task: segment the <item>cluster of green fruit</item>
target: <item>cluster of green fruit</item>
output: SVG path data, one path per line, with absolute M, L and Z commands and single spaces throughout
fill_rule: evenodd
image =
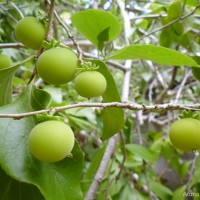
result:
M 50 84 L 58 85 L 67 83 L 71 81 L 75 78 L 75 88 L 78 94 L 84 97 L 88 98 L 101 96 L 105 92 L 107 85 L 106 79 L 100 72 L 93 70 L 83 70 L 76 76 L 77 70 L 78 72 L 79 61 L 75 53 L 71 49 L 67 48 L 57 47 L 53 47 L 43 52 L 39 57 L 36 63 L 36 67 L 38 75 L 46 82 Z M 33 156 L 42 161 L 51 162 L 56 162 L 61 160 L 70 155 L 74 145 L 74 135 L 70 127 L 64 123 L 59 121 L 46 121 L 41 123 L 40 123 L 33 128 L 29 136 L 29 142 L 30 150 Z M 29 16 L 24 18 L 19 21 L 15 29 L 15 34 L 18 41 L 22 43 L 25 47 L 30 48 L 38 51 L 41 47 L 46 35 L 46 29 L 44 24 L 40 22 L 37 18 Z
M 184 151 L 193 151 L 200 150 L 200 121 L 196 119 L 192 118 L 184 118 L 176 121 L 171 125 L 169 133 L 169 137 L 172 144 L 177 148 Z
M 105 92 L 107 84 L 105 77 L 101 73 L 97 71 L 91 70 L 83 71 L 75 77 L 79 63 L 78 59 L 75 53 L 71 49 L 58 47 L 54 47 L 43 52 L 39 57 L 36 64 L 38 74 L 47 83 L 56 85 L 63 84 L 67 83 L 71 81 L 75 78 L 75 88 L 78 94 L 84 97 L 89 98 L 100 96 Z M 26 17 L 20 20 L 17 25 L 15 30 L 15 34 L 18 41 L 19 41 L 23 44 L 28 48 L 30 48 L 38 50 L 42 45 L 42 43 L 45 38 L 46 32 L 46 28 L 37 18 L 29 16 L 31 17 Z

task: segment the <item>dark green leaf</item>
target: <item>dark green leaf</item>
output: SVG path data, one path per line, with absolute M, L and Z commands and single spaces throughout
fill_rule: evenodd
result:
M 196 161 L 195 166 L 194 175 L 192 177 L 191 186 L 199 182 L 199 178 L 197 177 L 200 177 L 200 157 L 198 157 Z
M 166 200 L 171 200 L 172 198 L 172 194 L 173 194 L 171 190 L 165 186 L 158 182 L 152 181 L 150 183 L 150 187 L 153 192 L 161 199 Z
M 98 10 L 92 9 L 91 10 L 87 10 L 79 12 L 75 14 L 71 17 L 71 20 L 73 24 L 78 30 L 81 34 L 82 34 L 94 44 L 101 51 L 104 45 L 104 42 L 110 41 L 112 40 L 120 34 L 120 24 L 114 15 L 102 10 Z
M 34 122 L 33 117 L 27 117 L 20 120 L 8 119 L 0 119 L 0 130 L 1 128 L 0 137 L 0 164 L 3 169 L 9 175 L 19 181 L 22 182 L 30 183 L 38 187 L 41 192 L 46 199 L 51 200 L 82 200 L 82 192 L 80 186 L 80 182 L 82 174 L 83 161 L 83 157 L 82 152 L 77 143 L 76 143 L 74 148 L 72 152 L 73 158 L 66 158 L 59 162 L 55 163 L 51 163 L 41 162 L 34 158 L 31 154 L 28 147 L 28 137 L 29 133 L 34 126 Z M 0 113 L 21 113 L 31 111 L 31 88 L 27 88 L 15 101 L 10 104 L 4 106 L 0 108 Z
M 48 106 L 51 102 L 51 95 L 45 91 L 43 90 L 41 90 L 37 88 L 34 85 L 32 88 L 31 101 L 31 105 L 34 110 L 40 110 L 48 107 Z
M 147 200 L 150 198 L 147 196 L 141 194 L 143 193 L 141 193 L 135 189 L 130 187 L 131 186 L 127 184 L 122 190 L 120 193 L 113 197 L 115 198 L 112 199 L 117 200 Z
M 173 196 L 172 200 L 185 200 L 185 196 L 187 196 L 183 194 L 186 194 L 186 188 L 187 187 L 183 186 L 179 188 L 178 188 L 173 192 Z
M 137 59 L 141 59 L 148 60 L 161 64 L 165 65 L 180 66 L 184 65 L 186 66 L 190 66 L 199 67 L 199 65 L 190 57 L 184 54 L 174 50 L 159 46 L 153 45 L 131 45 L 115 52 L 114 54 L 107 58 L 107 60 L 110 59 L 126 60 Z
M 44 198 L 41 194 L 39 190 L 35 186 L 17 181 L 13 179 L 9 176 L 1 169 L 0 170 L 0 179 L 1 183 L 0 192 L 0 199 L 3 200 L 40 200 L 44 200 Z
M 18 67 L 9 67 L 11 68 L 7 68 L 0 70 L 0 106 L 10 103 L 12 100 L 12 83 L 13 77 Z
M 101 115 L 103 122 L 103 132 L 102 139 L 104 140 L 109 138 L 121 130 L 124 126 L 125 121 L 124 118 L 124 110 L 119 108 L 106 108 L 101 111 Z M 121 102 L 120 96 L 118 91 L 114 80 L 111 73 L 110 72 L 104 62 L 103 62 L 99 60 L 90 60 L 90 61 L 98 66 L 99 66 L 98 71 L 104 75 L 106 79 L 107 83 L 107 88 L 105 92 L 102 97 L 103 97 L 103 102 Z
M 99 150 L 94 157 L 91 163 L 90 164 L 89 168 L 88 168 L 82 181 L 82 187 L 83 193 L 87 192 L 96 173 L 99 167 L 99 165 L 101 161 L 104 154 L 106 145 L 105 145 L 100 149 Z

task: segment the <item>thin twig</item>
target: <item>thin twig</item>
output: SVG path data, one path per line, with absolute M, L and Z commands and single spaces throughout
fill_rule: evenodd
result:
M 49 11 L 48 16 L 47 33 L 46 31 L 45 39 L 48 41 L 50 40 L 50 33 L 53 23 L 54 9 L 55 4 L 55 0 L 51 0 Z
M 15 23 L 19 22 L 15 19 L 16 18 L 12 16 L 7 10 L 8 9 L 5 9 L 3 5 L 0 5 L 0 9 L 4 11 L 2 12 L 5 12 L 8 17 L 10 17 Z
M 179 68 L 175 66 L 173 69 L 171 79 L 166 89 L 161 92 L 160 97 L 159 95 L 155 102 L 157 103 L 161 103 L 165 97 L 168 91 L 173 87 L 176 77 L 178 69 Z
M 196 162 L 199 157 L 199 152 L 194 152 L 194 158 L 193 158 L 189 172 L 189 176 L 186 184 L 186 192 L 190 191 L 189 190 L 190 184 L 192 179 L 194 175 L 195 168 Z
M 51 0 L 49 11 L 48 16 L 49 21 L 48 19 L 48 21 L 46 34 L 44 40 L 47 40 L 47 42 L 50 38 L 50 33 L 53 21 L 53 16 L 54 16 L 53 14 L 54 10 L 55 0 Z M 29 80 L 28 85 L 29 85 L 36 75 L 37 73 L 36 65 Z M 36 58 L 35 57 L 36 61 L 42 53 L 44 49 L 43 46 L 41 46 L 37 53 Z
M 185 70 L 185 74 L 183 79 L 178 90 L 175 98 L 174 103 L 177 103 L 181 95 L 181 93 L 187 80 L 190 75 L 191 70 L 190 72 L 187 67 Z
M 174 20 L 170 22 L 165 25 L 154 30 L 143 36 L 137 40 L 132 43 L 137 43 L 147 37 L 153 34 L 166 28 L 172 25 L 177 22 L 185 19 L 192 15 L 199 9 L 200 5 L 200 4 L 196 6 L 194 10 L 189 13 Z
M 10 2 L 11 5 L 16 9 L 19 14 L 21 18 L 24 18 L 24 16 L 22 12 L 21 11 L 14 2 Z
M 0 44 L 0 49 L 3 48 L 25 48 L 25 46 L 23 44 L 19 43 L 4 43 Z
M 56 11 L 54 9 L 54 14 L 59 23 L 66 31 L 69 39 L 71 39 L 73 43 L 76 48 L 79 55 L 79 60 L 82 65 L 84 63 L 83 58 L 83 54 L 82 50 L 79 45 L 77 41 L 75 39 L 71 32 L 71 31 L 64 23 L 61 19 Z

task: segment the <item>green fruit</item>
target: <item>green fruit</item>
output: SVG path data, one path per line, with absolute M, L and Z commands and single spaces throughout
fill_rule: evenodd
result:
M 41 47 L 42 43 L 45 38 L 46 32 L 45 26 L 38 20 L 34 17 L 25 17 L 18 22 L 16 27 L 15 30 L 16 39 L 27 47 L 33 49 L 37 50 Z
M 44 81 L 48 83 L 57 85 L 62 84 L 64 84 L 72 80 L 75 76 L 76 70 L 77 72 L 78 59 L 75 53 L 72 51 L 68 49 L 64 48 L 52 48 L 42 53 L 38 59 L 36 66 L 37 66 L 37 70 L 39 75 Z
M 200 121 L 196 119 L 190 118 L 185 118 L 177 121 L 172 124 L 169 133 L 169 137 L 171 142 L 175 147 L 184 151 L 190 151 L 199 150 L 200 148 Z
M 11 67 L 12 63 L 12 62 L 11 58 L 6 55 L 2 54 L 0 54 L 0 69 L 2 69 L 6 68 Z
M 77 76 L 75 79 L 75 88 L 78 94 L 84 97 L 88 98 L 101 96 L 105 91 L 107 86 L 107 83 L 105 77 L 100 73 L 96 71 L 84 71 L 77 75 Z
M 57 162 L 63 159 L 70 154 L 73 148 L 74 144 L 74 135 L 70 127 L 64 123 L 59 121 L 55 121 L 54 120 L 50 121 L 46 121 L 39 124 L 34 127 L 31 131 L 29 137 L 29 145 L 32 155 L 41 161 L 52 162 Z

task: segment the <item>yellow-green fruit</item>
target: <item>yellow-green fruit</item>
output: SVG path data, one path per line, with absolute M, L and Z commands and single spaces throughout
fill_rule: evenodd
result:
M 72 80 L 75 76 L 76 70 L 77 72 L 78 59 L 75 53 L 72 51 L 68 49 L 64 48 L 52 48 L 42 53 L 38 59 L 37 64 L 37 70 L 39 75 L 44 81 L 48 83 L 57 85 L 62 84 L 64 84 Z
M 37 50 L 41 47 L 42 43 L 45 38 L 46 31 L 45 27 L 37 18 L 30 16 L 31 17 L 26 17 L 22 19 L 18 22 L 16 27 L 15 30 L 16 39 L 23 44 L 28 48 L 34 49 Z
M 12 62 L 11 58 L 6 55 L 2 54 L 0 54 L 0 69 L 2 69 L 6 68 L 11 67 L 12 63 Z
M 190 118 L 184 118 L 186 119 L 182 119 L 178 120 L 171 125 L 169 133 L 169 137 L 172 144 L 177 148 L 184 151 L 190 151 L 199 150 L 200 148 L 200 121 L 196 119 Z
M 70 154 L 73 148 L 74 144 L 74 136 L 73 132 L 70 127 L 63 122 L 57 121 L 51 120 L 53 121 L 46 121 L 39 124 L 34 127 L 31 131 L 29 137 L 29 144 L 30 150 L 33 156 L 42 161 L 51 162 L 57 162 L 63 159 L 68 155 Z
M 96 97 L 100 96 L 105 92 L 107 85 L 106 79 L 105 78 L 100 72 L 96 71 L 84 71 L 77 75 L 77 76 L 75 79 L 75 88 L 78 94 L 81 96 L 88 98 Z

